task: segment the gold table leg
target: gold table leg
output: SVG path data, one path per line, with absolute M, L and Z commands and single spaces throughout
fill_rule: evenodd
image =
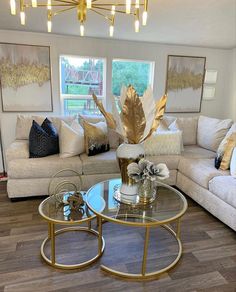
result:
M 98 230 L 98 253 L 101 254 L 102 254 L 102 217 L 98 216 L 97 218 Z
M 50 223 L 50 231 L 51 247 L 51 262 L 53 266 L 55 263 L 55 227 L 54 223 Z
M 103 253 L 105 248 L 105 242 L 103 237 L 102 236 L 102 225 L 101 221 L 99 221 L 100 229 L 99 227 L 100 233 L 97 231 L 91 228 L 91 226 L 89 223 L 92 220 L 89 220 L 87 227 L 66 227 L 59 230 L 55 231 L 55 224 L 52 222 L 48 222 L 48 236 L 42 243 L 40 251 L 41 251 L 41 255 L 45 262 L 51 266 L 65 270 L 79 269 L 82 268 L 86 267 L 90 265 L 99 259 Z M 55 237 L 60 234 L 67 232 L 71 232 L 72 231 L 78 231 L 87 232 L 97 237 L 98 241 L 99 250 L 97 254 L 92 258 L 88 260 L 78 264 L 73 264 L 69 265 L 65 264 L 61 264 L 56 262 L 55 241 Z M 46 245 L 50 240 L 51 252 L 51 258 L 47 257 L 44 251 Z
M 146 270 L 146 264 L 147 260 L 148 248 L 150 233 L 150 227 L 146 227 L 145 237 L 144 248 L 143 254 L 142 269 L 142 275 L 145 276 Z
M 182 244 L 177 234 L 172 228 L 167 225 L 160 225 L 159 227 L 166 229 L 175 239 L 178 245 L 178 253 L 175 259 L 167 266 L 161 269 L 151 272 L 146 273 L 146 265 L 148 249 L 148 245 L 150 234 L 150 227 L 146 227 L 146 232 L 145 237 L 144 248 L 142 266 L 142 272 L 140 273 L 127 273 L 115 270 L 104 265 L 101 265 L 101 269 L 111 275 L 127 279 L 139 280 L 150 279 L 156 279 L 159 275 L 164 273 L 172 268 L 176 265 L 180 258 L 182 254 Z

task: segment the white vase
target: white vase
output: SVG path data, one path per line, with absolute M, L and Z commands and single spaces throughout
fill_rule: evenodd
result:
M 138 186 L 136 182 L 132 179 L 128 177 L 127 168 L 128 165 L 133 162 L 137 162 L 142 158 L 143 158 L 145 153 L 142 144 L 131 144 L 123 143 L 118 147 L 117 152 L 117 158 L 118 160 L 121 173 L 122 183 L 120 190 L 122 194 L 122 195 L 126 195 L 128 199 L 132 200 L 131 196 L 136 196 L 138 191 Z

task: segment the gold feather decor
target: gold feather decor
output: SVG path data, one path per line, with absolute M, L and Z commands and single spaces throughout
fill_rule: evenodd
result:
M 115 106 L 115 100 L 113 96 L 113 114 L 106 111 L 101 101 L 100 102 L 94 93 L 93 95 L 93 99 L 102 114 L 105 118 L 108 126 L 113 129 L 121 136 L 122 136 L 125 142 L 131 144 L 138 144 L 144 141 L 151 136 L 154 131 L 158 128 L 160 121 L 163 117 L 165 110 L 167 99 L 167 95 L 165 95 L 157 102 L 154 101 L 153 94 L 151 88 L 148 88 L 143 97 L 139 97 L 132 85 L 129 85 L 128 88 L 122 88 L 121 109 L 120 113 Z
M 142 140 L 144 131 L 146 126 L 146 120 L 141 101 L 135 90 L 132 86 L 129 86 L 127 90 L 127 96 L 124 103 L 122 110 L 122 116 L 123 126 L 125 133 L 126 137 L 130 144 L 137 144 Z

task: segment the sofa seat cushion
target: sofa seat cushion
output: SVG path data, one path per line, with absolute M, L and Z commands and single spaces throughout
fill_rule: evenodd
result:
M 181 156 L 179 155 L 158 155 L 156 156 L 146 156 L 146 159 L 156 164 L 163 163 L 165 163 L 167 166 L 169 170 L 177 170 L 178 168 L 179 161 Z
M 120 172 L 118 163 L 116 157 L 116 150 L 111 149 L 110 151 L 98 154 L 94 156 L 89 156 L 85 153 L 81 154 L 80 156 L 83 166 L 83 174 L 103 174 L 118 173 Z
M 82 174 L 82 163 L 79 156 L 72 157 L 68 158 L 60 158 L 58 154 L 53 155 L 41 158 L 37 158 L 19 159 L 11 160 L 8 165 L 8 176 L 11 178 L 49 178 L 57 172 L 64 169 L 71 169 L 76 171 L 80 174 Z M 72 175 L 68 172 L 68 176 Z
M 205 149 L 197 145 L 193 145 L 189 146 L 184 146 L 184 151 L 181 153 L 183 157 L 196 159 L 203 158 L 208 158 L 206 159 L 214 158 L 216 154 L 215 152 Z
M 235 178 L 231 176 L 217 176 L 219 177 L 214 177 L 209 183 L 209 190 L 214 194 L 225 202 L 236 208 L 236 178 Z
M 213 177 L 225 175 L 229 175 L 229 171 L 223 171 L 215 169 L 214 164 L 214 159 L 196 159 L 184 158 L 184 157 L 180 159 L 180 164 L 179 162 L 178 170 L 187 177 L 194 181 L 194 182 L 207 189 L 209 188 L 209 182 Z

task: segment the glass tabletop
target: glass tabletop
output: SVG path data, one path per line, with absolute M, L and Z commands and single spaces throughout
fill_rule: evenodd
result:
M 179 218 L 187 211 L 187 202 L 184 196 L 179 191 L 174 188 L 162 183 L 158 183 L 157 188 L 157 195 L 155 201 L 147 205 L 129 205 L 116 201 L 113 196 L 116 189 L 121 183 L 121 179 L 112 179 L 94 185 L 87 193 L 87 204 L 90 210 L 101 217 L 106 220 L 128 225 L 144 226 L 166 224 Z
M 84 205 L 79 208 L 73 209 L 67 204 L 64 204 L 64 203 L 59 201 L 55 195 L 51 196 L 44 200 L 39 206 L 39 212 L 42 217 L 48 221 L 60 224 L 67 224 L 80 223 L 89 220 L 93 217 L 95 217 L 94 213 L 90 210 L 87 207 L 85 198 L 86 194 L 85 192 L 81 192 L 84 201 Z M 72 194 L 69 192 L 65 192 L 63 195 L 63 201 L 66 202 L 70 195 Z

